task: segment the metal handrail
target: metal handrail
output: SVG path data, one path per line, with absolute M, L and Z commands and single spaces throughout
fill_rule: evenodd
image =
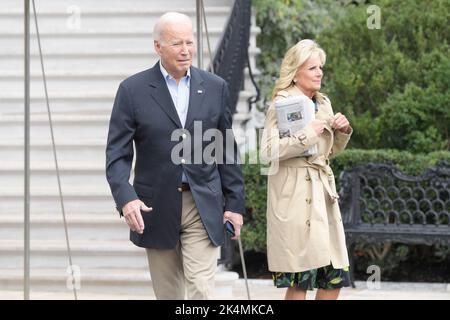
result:
M 52 145 L 53 157 L 54 157 L 56 173 L 58 185 L 58 190 L 62 213 L 66 244 L 70 269 L 72 280 L 72 287 L 75 300 L 77 300 L 77 294 L 76 287 L 74 282 L 75 278 L 73 272 L 73 267 L 71 250 L 68 232 L 64 202 L 61 185 L 60 172 L 57 155 L 54 134 L 53 125 L 47 87 L 47 82 L 44 64 L 39 31 L 37 13 L 34 0 L 32 0 L 34 18 L 39 51 L 40 63 L 43 78 L 43 82 L 46 101 L 47 113 L 49 121 Z M 29 231 L 29 207 L 26 215 L 25 234 L 25 253 L 24 251 L 25 265 L 24 298 L 28 301 L 30 288 L 29 281 L 30 270 L 29 258 L 30 254 L 29 249 Z M 25 87 L 29 89 L 29 48 L 26 41 L 26 46 L 25 63 L 28 68 L 26 68 Z M 25 116 L 27 120 L 24 128 L 29 130 L 29 120 L 30 116 L 29 103 L 29 90 L 26 94 L 26 98 L 28 94 L 28 107 L 25 111 Z M 29 24 L 29 0 L 25 0 L 26 14 L 25 12 L 26 25 Z M 29 158 L 29 134 L 25 136 L 26 143 L 25 141 L 26 148 L 25 149 L 26 159 Z M 25 178 L 29 180 L 29 160 L 26 164 L 25 173 Z M 25 39 L 29 39 L 29 28 L 25 28 Z M 27 191 L 29 193 L 29 186 Z

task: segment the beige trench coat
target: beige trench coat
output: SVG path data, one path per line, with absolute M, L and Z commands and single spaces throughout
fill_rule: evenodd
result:
M 332 264 L 334 268 L 339 269 L 349 266 L 344 230 L 337 198 L 334 176 L 329 164 L 329 159 L 335 156 L 344 149 L 350 138 L 352 132 L 348 134 L 333 130 L 330 126 L 330 121 L 333 116 L 333 111 L 328 99 L 324 98 L 317 108 L 316 119 L 328 120 L 323 134 L 317 135 L 313 129 L 308 126 L 291 136 L 280 139 L 277 125 L 276 112 L 272 103 L 267 113 L 266 121 L 261 144 L 261 157 L 270 163 L 268 178 L 267 207 L 267 249 L 269 270 L 273 272 L 300 272 Z M 303 94 L 295 85 L 278 93 L 277 98 Z M 318 154 L 310 157 L 297 157 L 308 147 L 318 143 Z

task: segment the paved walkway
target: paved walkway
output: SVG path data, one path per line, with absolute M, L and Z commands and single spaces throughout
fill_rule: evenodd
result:
M 450 300 L 450 284 L 434 283 L 380 283 L 380 289 L 368 289 L 366 282 L 356 282 L 356 288 L 345 288 L 341 291 L 340 300 Z M 250 279 L 249 281 L 251 300 L 280 300 L 284 298 L 284 289 L 278 289 L 273 286 L 271 280 L 262 280 Z M 79 300 L 151 300 L 155 299 L 152 292 L 146 295 L 135 295 L 131 292 L 127 294 L 116 294 L 85 292 L 81 290 L 78 294 Z M 70 292 L 33 292 L 29 293 L 32 300 L 72 300 L 74 295 Z M 216 299 L 231 300 L 247 300 L 246 288 L 244 280 L 238 279 L 231 294 L 218 295 Z M 23 294 L 19 291 L 4 291 L 0 290 L 0 300 L 18 300 L 23 299 Z M 308 292 L 307 299 L 314 299 L 314 292 Z

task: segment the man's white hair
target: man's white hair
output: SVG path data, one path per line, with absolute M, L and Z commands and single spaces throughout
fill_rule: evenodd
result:
M 192 23 L 191 19 L 187 15 L 177 12 L 166 12 L 168 13 L 163 14 L 154 25 L 153 36 L 155 41 L 159 41 L 163 38 L 163 34 L 167 25 L 170 24 L 185 24 L 191 27 L 192 29 Z

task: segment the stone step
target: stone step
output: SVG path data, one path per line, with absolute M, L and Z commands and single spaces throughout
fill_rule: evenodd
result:
M 87 268 L 82 268 L 78 274 L 76 269 L 74 275 L 77 291 L 78 299 L 85 299 L 92 293 L 115 295 L 120 295 L 115 299 L 155 299 L 152 287 L 152 282 L 148 268 L 110 268 L 106 269 L 102 268 L 95 269 Z M 41 291 L 48 292 L 58 292 L 67 296 L 68 299 L 73 299 L 73 288 L 68 284 L 72 283 L 72 278 L 69 271 L 65 268 L 32 268 L 30 271 L 30 288 L 33 294 Z M 239 280 L 236 272 L 224 271 L 218 268 L 215 278 L 215 297 L 220 298 L 232 298 L 233 288 Z M 0 286 L 3 290 L 23 290 L 23 270 L 19 269 L 2 268 L 0 271 Z
M 63 166 L 67 166 L 73 163 L 89 163 L 96 166 L 104 165 L 105 159 L 106 140 L 102 139 L 84 139 L 79 141 L 60 139 L 56 138 L 56 146 L 58 163 Z M 0 150 L 2 150 L 2 163 L 6 165 L 18 164 L 20 167 L 23 163 L 23 154 L 24 144 L 23 140 L 15 139 L 10 141 L 0 140 Z M 49 139 L 42 140 L 32 139 L 30 146 L 30 159 L 32 164 L 42 163 L 54 165 L 54 159 L 52 145 Z
M 133 48 L 121 47 L 110 49 L 109 50 L 102 47 L 96 48 L 94 50 L 84 47 L 77 48 L 63 47 L 52 50 L 43 46 L 41 48 L 43 55 L 45 66 L 47 66 L 46 61 L 60 58 L 73 59 L 78 57 L 81 59 L 88 57 L 100 60 L 106 59 L 109 57 L 117 57 L 128 56 L 132 61 L 141 57 L 147 57 L 147 65 L 151 65 L 150 62 L 159 59 L 157 53 L 155 52 L 153 44 L 150 45 L 143 48 Z M 23 60 L 24 51 L 22 46 L 16 46 L 18 47 L 4 48 L 0 53 L 0 57 L 4 60 L 9 58 Z M 32 62 L 40 63 L 39 51 L 37 46 L 30 47 L 30 57 Z M 203 51 L 204 63 L 206 66 L 209 58 L 209 50 L 206 43 L 207 39 L 205 38 Z M 253 45 L 248 46 L 250 58 L 260 53 L 260 49 Z M 211 42 L 211 52 L 214 56 L 217 44 Z M 88 73 L 93 71 L 91 68 L 86 67 L 81 69 Z M 111 68 L 104 68 L 106 73 L 111 72 Z M 79 72 L 80 68 L 73 68 L 73 72 Z M 119 69 L 118 72 L 126 72 L 128 69 Z M 193 57 L 196 63 L 195 55 L 199 52 L 197 50 Z M 40 74 L 41 70 L 39 64 L 38 73 Z M 9 68 L 13 72 L 18 70 L 10 68 Z M 50 71 L 57 72 L 61 70 L 52 70 Z M 23 70 L 23 66 L 19 69 L 19 70 Z M 149 56 L 151 60 L 149 63 Z
M 77 297 L 83 299 L 83 295 L 86 291 L 91 292 L 128 292 L 132 294 L 148 295 L 154 298 L 150 274 L 147 268 L 132 268 L 90 269 L 84 268 L 79 270 L 74 268 L 74 276 L 78 290 Z M 51 268 L 30 268 L 30 289 L 32 292 L 41 291 L 47 291 L 71 294 L 73 300 L 73 290 L 71 285 L 72 279 L 69 268 Z M 19 290 L 23 289 L 23 270 L 20 268 L 11 269 L 2 267 L 0 274 L 0 287 L 5 290 Z
M 41 32 L 41 45 L 47 51 L 53 52 L 54 51 L 58 52 L 72 50 L 76 52 L 82 48 L 89 52 L 100 50 L 104 51 L 109 50 L 114 50 L 118 48 L 132 48 L 136 50 L 145 50 L 153 47 L 153 35 L 151 31 L 138 29 L 136 30 L 112 31 L 80 31 L 76 33 L 63 31 Z M 5 48 L 23 48 L 23 32 L 16 31 L 0 32 L 0 41 Z M 212 27 L 208 29 L 212 50 L 215 50 L 216 45 L 223 35 L 223 28 Z M 31 37 L 30 45 L 33 50 L 37 50 L 38 46 L 36 35 L 31 32 L 30 39 Z M 255 27 L 251 29 L 252 36 L 258 34 L 260 29 Z M 0 69 L 4 69 L 5 62 L 0 63 Z
M 38 13 L 43 12 L 67 12 L 73 4 L 81 8 L 81 15 L 83 12 L 98 11 L 102 12 L 117 11 L 149 10 L 154 9 L 159 12 L 178 10 L 191 8 L 190 11 L 195 10 L 196 0 L 173 0 L 169 2 L 165 0 L 154 0 L 150 1 L 146 0 L 127 0 L 126 4 L 124 4 L 123 0 L 98 0 L 94 1 L 90 0 L 46 0 L 44 1 L 36 2 L 36 10 Z M 15 0 L 2 0 L 2 5 L 0 12 L 8 13 L 12 11 L 17 12 L 23 12 L 23 2 Z M 212 1 L 205 1 L 205 9 L 219 7 L 227 7 L 231 8 L 233 4 L 233 0 L 216 0 Z M 32 5 L 30 5 L 30 11 L 32 16 L 33 10 Z
M 56 139 L 76 140 L 80 141 L 84 139 L 90 139 L 94 138 L 106 141 L 107 137 L 109 121 L 109 115 L 73 115 L 57 114 L 52 116 L 53 132 Z M 24 115 L 12 115 L 0 114 L 0 141 L 15 139 L 24 139 L 24 130 L 23 126 L 24 120 Z M 48 115 L 44 114 L 32 114 L 30 121 L 30 134 L 32 141 L 47 140 L 51 139 L 49 120 Z
M 72 46 L 66 47 L 62 46 L 59 51 L 43 49 L 43 57 L 46 73 L 59 72 L 77 72 L 84 69 L 86 73 L 93 72 L 110 72 L 123 73 L 130 75 L 148 68 L 154 65 L 159 58 L 153 50 L 153 45 L 148 45 L 143 49 L 119 49 L 117 48 L 127 48 L 123 46 L 106 49 L 100 47 L 93 50 L 86 50 L 82 47 L 73 48 Z M 0 53 L 0 69 L 4 72 L 16 72 L 20 75 L 23 74 L 24 67 L 23 62 L 23 50 L 20 46 L 11 52 L 4 51 Z M 30 69 L 32 74 L 41 75 L 40 55 L 32 49 L 32 53 L 30 56 Z M 255 70 L 254 61 L 254 56 L 260 52 L 253 46 L 249 46 L 250 62 Z M 204 54 L 204 68 L 209 67 L 209 53 L 205 45 Z M 215 51 L 216 47 L 213 45 L 211 49 L 213 56 Z M 197 60 L 195 55 L 192 63 L 196 66 Z
M 69 237 L 70 241 L 75 240 L 82 240 L 103 241 L 108 240 L 123 241 L 128 239 L 129 235 L 129 229 L 124 220 L 115 215 L 95 215 L 84 214 L 72 215 L 66 214 L 66 219 Z M 62 214 L 48 214 L 36 215 L 30 214 L 30 237 L 31 241 L 40 240 L 50 240 L 65 241 L 65 233 Z M 23 235 L 24 221 L 23 215 L 7 215 L 3 214 L 0 223 L 0 239 L 5 240 L 23 240 Z
M 77 49 L 63 48 L 59 51 L 42 49 L 43 53 L 44 66 L 46 71 L 47 77 L 55 76 L 61 78 L 66 77 L 78 78 L 84 75 L 98 77 L 104 74 L 106 79 L 113 76 L 121 76 L 125 78 L 136 72 L 144 70 L 152 66 L 158 61 L 159 57 L 151 46 L 143 49 L 125 49 L 116 48 L 109 50 L 99 48 L 93 51 L 82 47 Z M 1 69 L 0 77 L 6 76 L 14 78 L 19 78 L 23 76 L 23 49 L 17 47 L 12 50 L 11 49 L 0 52 L 0 57 L 5 67 Z M 41 78 L 41 69 L 39 52 L 32 48 L 30 56 L 30 68 L 32 77 Z M 254 46 L 248 46 L 249 58 L 253 58 L 260 53 L 260 49 Z M 207 47 L 204 47 L 203 53 L 204 67 L 208 67 L 210 55 Z M 211 47 L 212 54 L 214 57 L 215 48 Z M 110 65 L 111 62 L 121 63 L 118 65 Z M 194 66 L 197 61 L 196 55 L 194 55 Z M 251 64 L 255 59 L 251 59 Z M 255 68 L 253 64 L 251 68 Z
M 59 92 L 49 96 L 51 114 L 86 114 L 99 115 L 97 114 L 110 115 L 114 100 L 114 94 L 109 93 L 107 94 L 99 92 L 92 94 L 71 94 L 70 92 L 64 93 Z M 0 114 L 24 115 L 24 94 L 17 92 L 12 93 L 0 92 Z M 47 107 L 45 97 L 43 93 L 30 96 L 30 113 L 36 113 L 40 114 L 47 113 Z
M 63 195 L 68 198 L 91 197 L 99 198 L 106 197 L 110 196 L 110 191 L 106 187 L 104 188 L 93 187 L 89 186 L 72 186 L 63 191 Z M 31 188 L 30 192 L 32 196 L 44 198 L 47 197 L 52 197 L 59 196 L 58 190 L 50 186 L 38 186 L 34 188 Z M 9 186 L 0 186 L 0 196 L 7 198 L 13 198 L 17 196 L 24 191 L 20 188 L 12 188 Z
M 79 141 L 96 139 L 106 142 L 110 117 L 110 113 L 85 114 L 81 113 L 60 113 L 54 112 L 51 105 L 52 114 L 51 116 L 54 138 L 60 142 L 62 140 L 75 140 Z M 0 142 L 4 141 L 11 144 L 15 144 L 12 140 L 21 140 L 17 143 L 22 143 L 24 136 L 24 130 L 23 128 L 24 118 L 23 114 L 9 113 L 0 114 Z M 37 142 L 50 141 L 51 136 L 49 116 L 45 113 L 30 112 L 30 136 L 31 142 Z M 238 121 L 247 119 L 242 119 L 248 112 L 248 107 L 247 100 L 253 93 L 249 91 L 241 91 L 237 112 L 233 117 Z
M 133 74 L 149 68 L 155 64 L 158 59 L 152 48 L 145 50 L 112 50 L 109 52 L 102 52 L 100 47 L 96 52 L 83 52 L 69 53 L 43 53 L 45 69 L 46 73 L 67 72 L 74 72 L 78 70 L 86 70 L 86 74 L 90 71 L 99 73 L 112 71 L 116 73 L 124 73 L 127 75 L 121 79 Z M 0 69 L 6 72 L 17 72 L 22 75 L 24 68 L 23 63 L 23 53 L 0 53 Z M 32 54 L 30 57 L 30 71 L 32 74 L 41 75 L 41 71 L 40 58 L 38 54 Z M 204 57 L 208 59 L 208 54 Z
M 73 264 L 78 266 L 82 269 L 87 268 L 144 268 L 148 267 L 145 250 L 135 246 L 126 238 L 120 241 L 80 240 L 70 240 L 70 244 Z M 69 264 L 66 243 L 62 238 L 61 240 L 37 240 L 31 241 L 30 262 L 31 268 L 66 268 Z M 23 268 L 23 240 L 10 240 L 0 239 L 0 265 L 4 268 Z
M 89 184 L 90 187 L 103 189 L 107 187 L 107 183 L 105 175 L 105 170 L 104 166 L 89 167 L 73 166 L 70 167 L 64 166 L 63 167 L 59 167 L 60 179 L 63 191 L 70 187 L 83 186 Z M 34 162 L 30 170 L 30 185 L 32 190 L 44 186 L 50 186 L 56 190 L 57 184 L 57 179 L 56 168 L 54 164 L 34 164 Z M 14 189 L 22 188 L 24 181 L 24 166 L 11 165 L 0 165 L 0 175 L 2 178 L 2 183 Z
M 76 4 L 84 11 L 95 10 L 99 11 L 122 10 L 125 8 L 138 9 L 150 9 L 170 11 L 171 10 L 177 10 L 180 8 L 195 8 L 196 2 L 195 0 L 172 0 L 168 2 L 165 0 L 154 0 L 150 1 L 146 0 L 127 0 L 125 4 L 122 0 L 98 0 L 94 1 L 90 0 L 47 0 L 36 2 L 36 8 L 38 12 L 45 11 L 53 11 L 66 12 L 68 6 Z M 2 0 L 2 5 L 1 12 L 7 12 L 13 10 L 23 11 L 23 3 L 16 0 Z M 217 7 L 231 6 L 233 4 L 233 0 L 207 0 L 205 3 L 205 8 L 214 6 Z
M 110 31 L 125 30 L 132 28 L 138 28 L 152 30 L 154 25 L 159 17 L 167 11 L 167 9 L 161 8 L 155 8 L 152 3 L 147 1 L 146 6 L 133 7 L 131 6 L 113 9 L 108 7 L 100 9 L 92 9 L 81 7 L 76 1 L 62 10 L 57 10 L 53 9 L 45 10 L 38 9 L 38 15 L 39 31 L 46 32 L 56 29 L 69 31 L 75 33 L 79 31 L 88 30 Z M 0 33 L 9 31 L 13 25 L 14 29 L 23 31 L 23 10 L 13 9 L 2 9 L 0 12 Z M 224 26 L 231 8 L 224 6 L 219 7 L 213 6 L 208 6 L 208 1 L 205 4 L 205 12 L 208 26 Z M 182 7 L 177 10 L 188 15 L 195 26 L 196 20 L 196 11 L 195 7 Z M 35 30 L 34 15 L 31 13 L 30 30 Z M 128 22 L 133 21 L 132 25 Z
M 77 163 L 82 164 L 89 164 L 96 167 L 100 167 L 105 165 L 105 161 L 106 139 L 85 139 L 77 141 L 70 141 L 56 137 L 55 142 L 58 165 L 62 167 L 69 167 L 73 164 Z M 24 165 L 24 141 L 19 139 L 14 139 L 9 141 L 5 140 L 0 140 L 0 148 L 2 151 L 2 159 L 1 164 L 8 167 L 17 166 L 18 169 Z M 52 143 L 50 139 L 41 140 L 31 139 L 30 146 L 30 160 L 31 166 L 35 166 L 44 164 L 50 168 L 55 166 Z M 236 136 L 240 134 L 239 119 L 233 125 L 233 129 Z M 242 118 L 249 116 L 243 115 Z
M 50 96 L 59 92 L 85 93 L 108 92 L 116 92 L 120 82 L 134 73 L 150 68 L 158 59 L 158 55 L 150 51 L 147 53 L 134 52 L 129 55 L 115 55 L 111 53 L 103 55 L 105 59 L 99 58 L 100 54 L 95 57 L 87 55 L 71 55 L 66 58 L 61 55 L 53 55 L 45 56 L 44 63 L 46 70 L 47 89 Z M 23 67 L 23 59 L 21 55 L 15 55 L 7 56 L 3 55 L 2 59 L 6 69 L 0 71 L 0 87 L 6 92 L 15 92 L 22 93 L 24 84 Z M 39 94 L 44 92 L 44 85 L 38 55 L 33 55 L 31 60 L 32 66 L 30 89 L 32 95 Z M 207 52 L 205 52 L 204 66 L 209 65 L 209 57 Z M 255 49 L 252 54 L 257 54 Z M 133 55 L 137 59 L 132 59 Z
M 60 92 L 49 94 L 50 108 L 53 114 L 96 114 L 109 115 L 113 105 L 116 87 L 113 91 L 107 92 L 84 93 Z M 23 114 L 24 107 L 23 96 L 23 92 L 0 92 L 0 114 Z M 39 94 L 30 95 L 30 107 L 31 113 L 38 113 L 42 114 L 47 112 L 45 97 L 43 91 Z M 247 105 L 247 100 L 250 96 L 254 95 L 254 91 L 240 91 L 239 102 Z
M 81 196 L 77 198 L 73 196 L 68 196 L 63 193 L 64 197 L 64 203 L 65 211 L 67 215 L 85 214 L 110 216 L 119 218 L 119 214 L 116 210 L 114 201 L 112 196 L 97 197 Z M 55 194 L 54 195 L 40 196 L 31 195 L 30 206 L 30 214 L 34 216 L 50 214 L 61 215 L 61 207 L 59 197 L 59 195 Z M 14 196 L 10 195 L 6 196 L 0 194 L 0 199 L 3 203 L 0 204 L 0 217 L 11 215 L 23 216 L 24 212 L 24 201 L 23 192 Z
M 106 185 L 102 192 L 96 188 L 90 188 L 90 186 L 85 184 L 84 186 L 66 188 L 62 190 L 66 215 L 89 214 L 95 215 L 100 214 L 108 216 L 119 217 L 113 198 Z M 61 215 L 61 207 L 59 194 L 55 188 L 48 189 L 42 188 L 31 190 L 30 200 L 31 214 L 36 215 L 50 214 Z M 0 191 L 0 216 L 8 215 L 19 216 L 24 214 L 24 192 L 23 188 L 17 188 L 13 189 L 3 187 Z

